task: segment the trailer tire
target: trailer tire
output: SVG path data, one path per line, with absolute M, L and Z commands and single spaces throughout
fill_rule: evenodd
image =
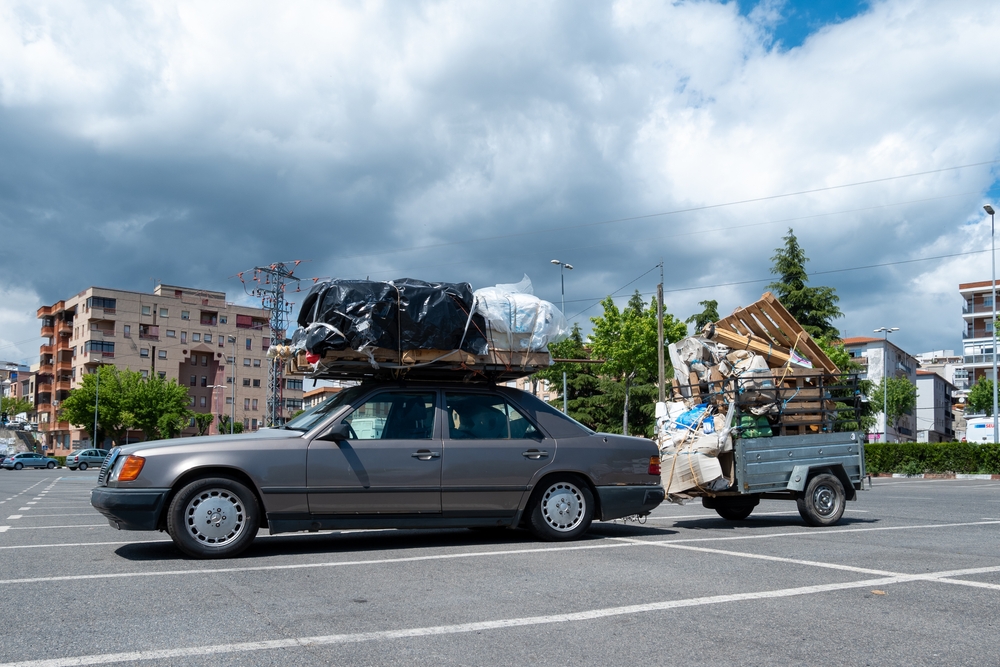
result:
M 800 515 L 808 525 L 818 527 L 834 525 L 840 520 L 845 510 L 846 496 L 843 485 L 837 477 L 828 473 L 822 473 L 810 478 L 802 495 L 797 498 L 797 504 Z
M 729 501 L 717 502 L 716 511 L 721 518 L 731 521 L 738 521 L 746 519 L 752 512 L 757 503 L 742 499 L 736 499 Z

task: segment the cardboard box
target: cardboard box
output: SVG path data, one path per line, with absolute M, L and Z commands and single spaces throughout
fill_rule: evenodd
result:
M 676 493 L 704 486 L 723 475 L 722 468 L 717 458 L 694 452 L 683 451 L 676 454 L 664 453 L 661 457 L 661 482 L 668 493 Z

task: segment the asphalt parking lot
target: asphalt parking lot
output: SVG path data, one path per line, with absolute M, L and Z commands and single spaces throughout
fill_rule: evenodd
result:
M 163 534 L 116 532 L 88 504 L 96 473 L 59 470 L 0 471 L 0 667 L 11 665 L 320 665 L 723 664 L 980 665 L 1000 662 L 1000 481 L 879 479 L 848 510 L 838 527 L 806 528 L 791 503 L 764 501 L 747 521 L 726 522 L 698 504 L 661 506 L 644 524 L 596 523 L 586 540 L 568 544 L 539 543 L 520 531 L 363 531 L 259 537 L 243 557 L 227 561 L 194 561 L 183 556 Z

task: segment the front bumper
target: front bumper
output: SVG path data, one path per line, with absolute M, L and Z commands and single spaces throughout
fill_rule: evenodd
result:
M 663 487 L 659 485 L 652 486 L 643 485 L 639 486 L 596 486 L 600 504 L 600 520 L 605 521 L 635 515 L 644 515 L 649 513 L 659 505 L 665 499 L 665 493 Z
M 139 489 L 98 487 L 92 490 L 91 499 L 92 505 L 109 520 L 109 524 L 120 530 L 157 530 L 162 510 L 170 489 L 153 489 L 145 488 Z

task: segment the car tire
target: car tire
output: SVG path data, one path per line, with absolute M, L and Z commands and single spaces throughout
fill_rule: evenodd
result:
M 54 469 L 56 466 L 55 462 L 49 461 L 46 466 L 49 469 Z
M 797 504 L 800 515 L 808 525 L 817 527 L 834 525 L 840 520 L 844 512 L 846 501 L 846 495 L 842 484 L 836 476 L 828 473 L 824 473 L 815 476 L 809 480 L 803 493 L 797 500 Z
M 210 477 L 196 480 L 183 487 L 174 497 L 168 509 L 167 522 L 168 533 L 178 548 L 189 556 L 201 559 L 234 557 L 246 549 L 256 536 L 259 525 L 259 513 L 257 499 L 253 492 L 243 484 L 232 479 L 221 477 Z
M 751 502 L 741 499 L 721 502 L 715 509 L 719 516 L 730 521 L 738 521 L 746 519 L 752 512 L 757 503 Z
M 15 463 L 13 467 L 14 470 L 19 470 L 23 469 L 23 464 L 19 463 Z
M 88 464 L 84 463 L 80 463 L 78 467 L 79 471 L 86 471 L 88 467 Z
M 531 531 L 537 538 L 547 541 L 566 541 L 580 538 L 589 528 L 593 518 L 595 506 L 593 495 L 588 486 L 574 476 L 558 476 L 546 480 L 536 491 L 529 509 L 529 526 Z

